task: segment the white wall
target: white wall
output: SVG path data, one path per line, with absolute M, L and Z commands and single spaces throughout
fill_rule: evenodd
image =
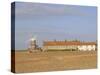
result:
M 82 45 L 76 46 L 73 45 L 69 46 L 44 46 L 43 49 L 46 50 L 51 49 L 52 50 L 57 49 L 57 50 L 70 49 L 77 49 L 78 47 L 78 50 L 83 51 L 93 51 L 91 50 L 95 51 L 96 46 L 94 45 Z
M 78 46 L 78 49 L 81 51 L 93 51 L 91 50 L 95 51 L 96 46 L 94 45 L 80 45 L 82 46 Z

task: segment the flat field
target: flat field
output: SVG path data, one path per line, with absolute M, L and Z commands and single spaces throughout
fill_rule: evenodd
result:
M 54 71 L 69 70 L 84 69 L 90 69 L 97 68 L 97 51 L 54 51 L 42 52 L 38 52 L 30 53 L 27 51 L 16 51 L 15 54 L 15 71 L 16 73 L 31 72 L 39 72 L 50 71 Z

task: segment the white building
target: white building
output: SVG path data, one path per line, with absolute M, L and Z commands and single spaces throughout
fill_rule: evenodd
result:
M 44 51 L 47 50 L 73 50 L 86 51 L 95 51 L 96 49 L 96 43 L 94 42 L 86 42 L 72 41 L 44 41 L 43 45 L 43 49 Z

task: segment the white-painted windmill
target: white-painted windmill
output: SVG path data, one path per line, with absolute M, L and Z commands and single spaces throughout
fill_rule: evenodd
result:
M 37 47 L 36 42 L 36 36 L 32 37 L 29 41 L 29 50 L 30 52 L 34 52 L 35 51 Z

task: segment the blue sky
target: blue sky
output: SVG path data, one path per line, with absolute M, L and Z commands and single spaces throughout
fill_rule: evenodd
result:
M 41 47 L 44 40 L 66 40 L 64 39 L 71 40 L 78 39 L 82 41 L 96 41 L 97 39 L 97 7 L 89 6 L 84 6 L 68 5 L 50 4 L 38 3 L 16 2 L 15 15 L 15 46 L 16 50 L 27 49 L 29 41 L 28 40 L 33 36 L 35 36 L 37 40 L 38 45 Z

